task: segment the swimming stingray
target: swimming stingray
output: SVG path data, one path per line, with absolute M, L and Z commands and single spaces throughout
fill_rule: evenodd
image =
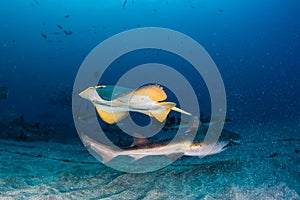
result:
M 97 89 L 101 88 L 105 88 L 107 86 L 102 86 L 90 87 L 85 90 L 79 94 L 82 98 L 86 99 L 92 102 L 96 109 L 101 119 L 107 123 L 113 124 L 121 120 L 127 116 L 129 111 L 138 112 L 156 118 L 160 122 L 164 121 L 171 110 L 179 112 L 190 116 L 191 114 L 181 109 L 177 108 L 175 102 L 162 102 L 167 99 L 167 95 L 161 86 L 157 85 L 149 85 L 137 89 L 125 94 L 122 94 L 111 100 L 106 100 L 99 96 Z

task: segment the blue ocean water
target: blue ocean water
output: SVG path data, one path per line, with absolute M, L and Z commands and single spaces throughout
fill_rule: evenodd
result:
M 63 129 L 60 134 L 74 139 L 78 138 L 73 121 L 71 100 L 74 81 L 78 70 L 86 57 L 94 47 L 108 38 L 123 31 L 144 27 L 161 27 L 175 30 L 190 36 L 204 47 L 216 64 L 224 81 L 227 97 L 227 117 L 233 120 L 232 126 L 237 125 L 246 129 L 251 126 L 250 132 L 240 133 L 250 140 L 258 136 L 250 133 L 262 131 L 261 127 L 279 131 L 276 136 L 290 132 L 288 138 L 299 140 L 299 131 L 291 132 L 299 129 L 300 123 L 300 23 L 300 0 L 258 0 L 229 1 L 215 0 L 211 1 L 199 0 L 126 0 L 85 0 L 0 0 L 0 86 L 8 87 L 8 99 L 0 99 L 0 122 L 4 126 L 23 114 L 25 121 L 46 124 Z M 100 84 L 114 84 L 124 72 L 134 66 L 149 62 L 158 62 L 178 68 L 191 82 L 194 87 L 198 87 L 201 110 L 210 113 L 209 95 L 202 78 L 196 75 L 187 62 L 170 53 L 157 50 L 141 50 L 126 54 L 113 63 L 100 80 Z M 299 194 L 299 171 L 289 177 L 298 183 L 294 188 Z M 267 139 L 272 142 L 272 130 Z
M 128 1 L 123 8 L 123 1 L 90 1 L 84 2 L 75 0 L 71 2 L 49 1 L 40 1 L 1 1 L 1 85 L 9 86 L 9 101 L 1 103 L 18 113 L 30 113 L 27 117 L 31 119 L 36 119 L 38 113 L 53 111 L 46 103 L 49 97 L 59 91 L 71 92 L 76 73 L 86 55 L 98 44 L 109 37 L 122 31 L 139 27 L 164 27 L 179 31 L 193 38 L 205 48 L 214 60 L 220 71 L 226 87 L 228 103 L 228 115 L 236 119 L 255 120 L 280 120 L 284 119 L 291 120 L 299 117 L 299 68 L 299 46 L 298 1 L 283 2 L 279 1 L 215 1 L 211 2 L 201 1 Z M 55 109 L 55 114 L 65 120 L 70 111 L 68 108 L 65 115 L 64 109 Z M 63 30 L 72 31 L 72 35 L 66 35 Z M 45 34 L 48 38 L 43 38 L 40 34 Z M 61 25 L 63 29 L 59 29 L 57 25 Z

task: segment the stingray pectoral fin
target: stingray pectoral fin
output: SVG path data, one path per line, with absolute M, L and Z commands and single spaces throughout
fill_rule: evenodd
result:
M 128 94 L 129 95 L 136 96 L 134 95 L 146 96 L 150 98 L 151 100 L 156 101 L 162 101 L 166 100 L 167 96 L 165 92 L 161 86 L 157 85 L 149 85 L 137 89 Z
M 163 108 L 158 111 L 151 111 L 151 115 L 159 121 L 162 122 L 164 121 L 171 110 L 175 105 L 176 107 L 176 104 L 172 102 L 162 102 L 158 103 L 159 105 L 163 107 Z M 149 115 L 148 113 L 147 115 Z
M 97 112 L 101 119 L 105 122 L 109 124 L 113 124 L 119 121 L 120 121 L 128 115 L 128 112 L 109 112 L 102 110 L 100 110 L 102 109 L 98 107 L 100 106 L 95 105 Z

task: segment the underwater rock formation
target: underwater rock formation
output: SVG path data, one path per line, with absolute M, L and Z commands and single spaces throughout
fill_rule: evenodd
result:
M 39 122 L 33 123 L 29 123 L 24 120 L 24 116 L 22 114 L 21 116 L 11 121 L 4 130 L 1 135 L 4 137 L 10 138 L 18 140 L 48 140 L 50 136 L 49 135 L 54 130 L 48 129 L 50 128 L 42 127 Z

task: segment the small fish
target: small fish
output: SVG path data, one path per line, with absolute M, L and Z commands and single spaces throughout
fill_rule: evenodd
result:
M 124 9 L 127 3 L 127 0 L 125 0 L 123 3 L 123 7 Z
M 56 25 L 59 29 L 63 29 L 63 27 L 61 25 L 57 24 Z
M 71 35 L 72 33 L 72 31 L 70 30 L 64 30 L 64 33 L 67 35 Z
M 2 86 L 0 88 L 0 100 L 4 100 L 7 99 L 8 93 L 8 87 Z
M 79 94 L 83 98 L 89 100 L 95 107 L 100 117 L 104 121 L 109 124 L 113 124 L 121 120 L 127 116 L 129 111 L 138 112 L 156 118 L 160 122 L 164 121 L 171 110 L 187 115 L 191 116 L 191 113 L 185 111 L 176 107 L 175 108 L 176 104 L 172 102 L 161 102 L 167 99 L 167 96 L 162 87 L 158 85 L 149 85 L 136 89 L 129 93 L 121 95 L 112 100 L 105 100 L 99 96 L 96 89 L 99 88 L 105 88 L 105 86 L 90 87 L 85 90 Z
M 59 32 L 53 32 L 53 34 L 58 35 L 61 33 Z
M 47 35 L 43 33 L 41 33 L 41 36 L 46 39 L 47 39 Z
M 71 16 L 68 14 L 63 17 L 68 18 Z
M 216 144 L 194 143 L 187 141 L 178 142 L 171 144 L 166 145 L 164 144 L 154 144 L 150 142 L 145 138 L 135 138 L 134 144 L 131 148 L 123 150 L 119 150 L 105 145 L 87 136 L 83 136 L 82 140 L 85 146 L 92 152 L 96 153 L 102 157 L 102 162 L 106 163 L 110 161 L 114 158 L 118 156 L 129 156 L 136 160 L 149 156 L 164 156 L 172 158 L 174 155 L 197 156 L 199 157 L 209 155 L 217 154 L 225 150 L 228 142 L 219 142 Z M 137 147 L 133 147 L 136 143 Z

